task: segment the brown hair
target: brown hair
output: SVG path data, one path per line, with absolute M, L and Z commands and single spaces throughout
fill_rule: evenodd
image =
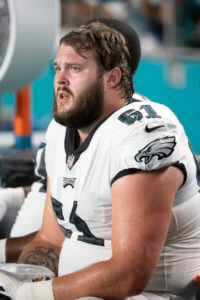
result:
M 64 43 L 64 44 L 72 46 L 75 52 L 84 57 L 84 52 L 89 50 L 94 52 L 97 62 L 100 66 L 101 71 L 110 71 L 115 67 L 119 67 L 122 73 L 120 81 L 114 88 L 121 91 L 123 98 L 127 99 L 131 98 L 134 91 L 133 87 L 132 78 L 132 74 L 130 64 L 131 57 L 127 47 L 126 42 L 122 34 L 115 30 L 99 22 L 95 22 L 87 25 L 82 25 L 79 29 L 72 31 L 68 33 L 60 40 L 60 44 Z
M 98 17 L 100 18 L 96 18 L 88 20 L 85 24 L 90 24 L 95 22 L 99 22 L 121 33 L 124 37 L 125 38 L 127 47 L 131 56 L 130 65 L 132 73 L 132 77 L 134 75 L 136 71 L 140 61 L 141 55 L 141 49 L 139 37 L 135 29 L 130 25 L 121 20 L 110 18 Z

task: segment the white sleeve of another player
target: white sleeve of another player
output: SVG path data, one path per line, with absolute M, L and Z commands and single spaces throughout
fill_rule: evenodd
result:
M 3 218 L 6 213 L 8 209 L 13 208 L 17 208 L 18 210 L 21 206 L 24 200 L 24 191 L 22 187 L 18 187 L 14 188 L 1 188 L 0 191 L 0 220 Z
M 7 239 L 0 239 L 0 264 L 5 263 L 6 259 L 6 243 Z
M 41 228 L 46 195 L 47 194 L 43 192 L 35 191 L 33 188 L 29 193 L 19 211 L 14 224 L 13 224 L 10 235 L 12 237 L 16 237 L 26 235 L 39 230 Z

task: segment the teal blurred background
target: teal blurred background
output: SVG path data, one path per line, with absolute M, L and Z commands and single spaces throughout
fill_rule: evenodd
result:
M 158 60 L 147 58 L 142 58 L 136 75 L 134 81 L 136 91 L 146 96 L 152 100 L 166 105 L 173 110 L 183 125 L 188 136 L 193 150 L 196 154 L 200 154 L 200 62 L 189 61 L 181 62 L 180 66 L 182 74 L 182 84 L 174 83 L 170 75 L 171 66 L 168 60 Z M 46 129 L 52 116 L 51 111 L 53 99 L 53 79 L 54 73 L 52 60 L 45 69 L 43 73 L 32 83 L 32 127 L 34 131 Z M 1 130 L 12 130 L 12 121 L 14 114 L 15 93 L 3 94 L 1 101 L 1 106 L 4 111 L 4 121 L 1 126 Z M 7 121 L 5 120 L 5 116 L 7 116 Z
M 65 33 L 75 27 L 79 26 L 89 19 L 102 16 L 121 19 L 134 27 L 139 34 L 142 48 L 142 58 L 134 80 L 135 88 L 136 92 L 141 93 L 152 100 L 169 106 L 174 112 L 182 123 L 189 138 L 192 147 L 195 154 L 200 154 L 200 128 L 199 124 L 200 106 L 200 0 L 193 0 L 189 1 L 183 0 L 125 0 L 121 1 L 107 0 L 96 1 L 84 0 L 58 0 L 61 5 L 61 20 L 59 38 Z M 45 69 L 30 85 L 32 90 L 32 97 L 31 101 L 32 109 L 32 128 L 33 132 L 42 131 L 44 133 L 52 117 L 51 113 L 53 98 L 53 78 L 54 74 L 53 63 L 54 58 L 52 57 Z M 13 121 L 15 113 L 15 94 L 12 93 L 0 95 L 0 132 L 12 132 L 13 128 Z

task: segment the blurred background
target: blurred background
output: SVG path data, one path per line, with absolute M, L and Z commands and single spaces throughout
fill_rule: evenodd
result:
M 53 98 L 53 79 L 54 73 L 53 62 L 60 37 L 70 30 L 80 25 L 91 18 L 102 16 L 121 19 L 125 21 L 136 29 L 141 39 L 142 53 L 142 59 L 134 80 L 136 92 L 143 94 L 154 101 L 165 104 L 173 110 L 184 126 L 195 154 L 200 154 L 200 76 L 200 0 L 127 0 L 121 1 L 79 0 L 56 0 L 59 2 L 60 16 L 59 26 L 52 54 L 39 74 L 29 83 L 30 93 L 30 99 L 31 147 L 36 147 L 43 137 L 46 129 L 52 117 L 51 110 Z M 16 99 L 18 91 L 16 89 L 4 92 L 0 91 L 0 147 L 15 147 L 14 121 L 16 112 Z M 7 0 L 0 0 L 0 69 L 3 62 L 7 42 L 5 38 L 12 17 L 5 19 L 9 9 Z M 44 18 L 48 17 L 48 1 L 46 2 Z M 37 9 L 39 13 L 43 1 L 38 1 Z M 29 18 L 29 22 L 37 22 L 37 18 Z M 20 0 L 25 3 L 30 0 Z M 19 69 L 18 74 L 24 71 Z

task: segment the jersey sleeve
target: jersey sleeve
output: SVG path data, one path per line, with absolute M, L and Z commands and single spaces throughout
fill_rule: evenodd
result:
M 128 174 L 132 174 L 141 171 L 150 171 L 159 169 L 167 166 L 174 165 L 181 169 L 181 163 L 184 159 L 184 147 L 188 147 L 188 141 L 182 126 L 171 111 L 167 112 L 167 116 L 162 117 L 163 112 L 159 114 L 161 117 L 156 119 L 149 119 L 143 120 L 135 126 L 129 127 L 128 134 L 124 138 L 118 147 L 114 148 L 118 150 L 113 151 L 114 155 L 112 157 L 112 176 L 111 181 L 112 183 L 118 178 Z

